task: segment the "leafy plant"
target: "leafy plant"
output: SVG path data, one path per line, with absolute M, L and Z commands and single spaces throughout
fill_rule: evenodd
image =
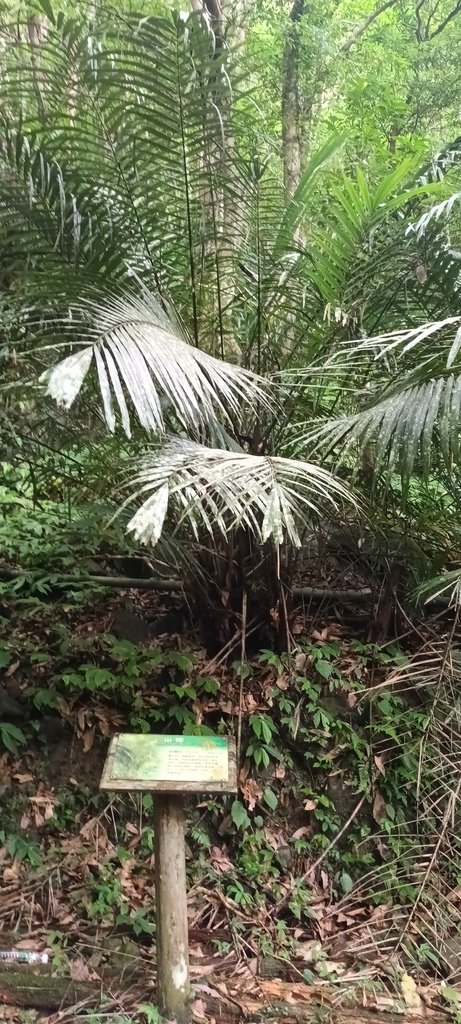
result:
M 0 741 L 7 750 L 14 754 L 18 753 L 20 746 L 24 746 L 27 742 L 27 738 L 23 731 L 12 723 L 4 722 L 0 722 Z

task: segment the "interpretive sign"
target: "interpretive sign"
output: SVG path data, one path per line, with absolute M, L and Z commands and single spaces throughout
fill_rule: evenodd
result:
M 130 734 L 116 735 L 111 741 L 99 788 L 115 791 L 156 791 L 153 803 L 156 906 L 157 995 L 160 1009 L 166 1018 L 179 1024 L 189 1024 L 191 995 L 189 973 L 187 896 L 186 885 L 184 795 L 188 792 L 237 792 L 236 747 L 235 740 L 217 736 L 185 736 Z
M 130 734 L 120 734 L 112 738 L 100 785 L 102 789 L 117 790 L 147 790 L 191 792 L 234 792 L 237 788 L 235 746 L 234 740 L 216 736 L 185 736 Z

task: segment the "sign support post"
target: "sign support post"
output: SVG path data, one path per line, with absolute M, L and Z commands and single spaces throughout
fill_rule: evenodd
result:
M 172 1018 L 179 1024 L 186 1024 L 189 1019 L 189 1005 L 190 999 L 187 900 L 185 858 L 185 829 L 183 799 L 179 794 L 158 794 L 154 804 L 154 844 L 157 934 L 157 992 L 160 1011 Z
M 159 1008 L 170 1024 L 188 1024 L 190 1017 L 190 993 L 185 846 L 185 823 L 183 798 L 185 793 L 229 793 L 237 791 L 237 778 L 235 740 L 219 736 L 183 736 L 120 734 L 111 740 L 100 784 L 101 789 L 116 791 L 149 791 L 154 793 L 154 840 L 156 911 L 157 989 Z

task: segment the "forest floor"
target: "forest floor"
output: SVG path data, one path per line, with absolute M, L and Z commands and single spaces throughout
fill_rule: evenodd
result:
M 360 882 L 388 853 L 385 824 L 396 812 L 402 780 L 386 763 L 385 747 L 369 745 L 369 718 L 356 711 L 356 698 L 402 662 L 402 647 L 394 644 L 378 650 L 365 636 L 368 612 L 350 608 L 351 625 L 334 608 L 323 614 L 301 609 L 293 628 L 299 642 L 294 682 L 285 661 L 266 651 L 231 665 L 208 657 L 191 630 L 173 627 L 181 618 L 180 598 L 140 592 L 88 591 L 81 589 L 54 600 L 21 593 L 1 607 L 5 639 L 1 644 L 0 728 L 5 751 L 0 757 L 0 950 L 47 951 L 49 964 L 36 967 L 0 962 L 0 1019 L 27 1022 L 156 1022 L 152 802 L 151 794 L 108 795 L 98 789 L 109 738 L 115 731 L 190 731 L 200 726 L 242 737 L 238 797 L 189 799 L 187 841 L 188 898 L 193 1021 L 335 1020 L 365 1023 L 371 1012 L 427 1017 L 459 1013 L 457 973 L 461 966 L 455 946 L 445 982 L 423 962 L 409 966 L 397 945 L 394 950 L 379 939 L 389 932 L 390 899 Z M 159 634 L 158 621 L 171 629 Z

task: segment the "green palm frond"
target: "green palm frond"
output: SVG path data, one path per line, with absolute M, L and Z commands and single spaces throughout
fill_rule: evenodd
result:
M 444 598 L 450 608 L 461 608 L 461 569 L 458 568 L 453 570 L 445 572 L 429 580 L 425 580 L 418 588 L 418 596 L 422 598 L 427 602 L 433 601 L 439 598 Z
M 55 16 L 32 65 L 29 45 L 21 37 L 5 58 L 2 68 L 4 141 L 0 148 L 0 231 L 7 239 L 1 257 L 15 275 L 15 288 L 26 275 L 29 295 L 41 284 L 40 299 L 66 293 L 76 275 L 127 284 L 132 269 L 157 293 L 169 292 L 187 317 L 197 341 L 207 306 L 207 280 L 214 268 L 212 254 L 222 230 L 223 198 L 232 175 L 225 170 L 223 159 L 231 109 L 231 95 L 227 66 L 231 58 L 225 46 L 220 50 L 206 20 L 194 14 L 184 18 L 173 14 L 166 18 L 126 16 L 106 20 L 94 38 L 83 21 Z M 40 69 L 40 104 L 36 96 L 37 61 Z
M 399 273 L 406 278 L 408 271 L 409 245 L 396 214 L 406 209 L 410 200 L 425 196 L 434 186 L 424 185 L 408 188 L 408 180 L 413 164 L 411 159 L 403 162 L 372 191 L 362 172 L 358 171 L 355 181 L 344 174 L 340 184 L 333 185 L 331 191 L 335 201 L 327 229 L 314 230 L 312 253 L 313 268 L 311 276 L 325 307 L 340 314 L 344 323 L 361 327 L 365 315 L 368 322 L 377 324 L 387 305 L 391 293 L 395 288 Z
M 197 538 L 200 529 L 225 535 L 232 529 L 243 527 L 263 543 L 270 538 L 280 544 L 286 536 L 294 545 L 300 545 L 300 527 L 324 505 L 352 499 L 347 489 L 328 472 L 312 464 L 276 457 L 257 456 L 208 448 L 190 441 L 173 439 L 166 447 L 143 457 L 138 475 L 129 485 L 137 487 L 129 502 L 148 494 L 127 526 L 137 540 L 154 545 L 160 537 L 167 514 L 173 513 L 178 526 L 186 522 Z
M 344 146 L 347 136 L 340 135 L 332 138 L 319 150 L 312 157 L 302 175 L 298 186 L 294 194 L 288 201 L 283 213 L 273 247 L 272 256 L 276 263 L 287 251 L 292 249 L 297 230 L 306 214 L 306 207 L 311 195 L 318 174 Z
M 123 298 L 112 297 L 103 302 L 89 302 L 74 313 L 72 320 L 58 325 L 75 333 L 75 315 L 80 313 L 79 349 L 44 373 L 42 378 L 47 384 L 47 393 L 65 408 L 69 408 L 76 398 L 94 360 L 96 366 L 107 426 L 112 432 L 115 428 L 117 407 L 125 433 L 130 436 L 131 431 L 126 392 L 144 429 L 161 434 L 165 431 L 164 405 L 169 403 L 179 423 L 196 436 L 201 430 L 211 431 L 219 418 L 231 423 L 240 418 L 243 405 L 268 407 L 269 403 L 261 379 L 249 371 L 214 358 L 188 343 L 157 300 L 144 289 L 141 297 L 127 294 Z

